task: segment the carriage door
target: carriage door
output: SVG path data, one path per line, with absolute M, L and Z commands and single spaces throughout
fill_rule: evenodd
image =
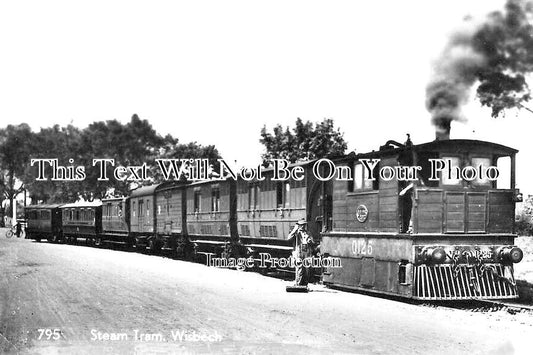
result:
M 138 202 L 138 229 L 140 232 L 144 232 L 145 227 L 144 222 L 144 201 L 143 199 L 139 199 Z
M 332 189 L 332 184 L 327 184 L 319 181 L 315 181 L 310 190 L 308 201 L 308 214 L 307 218 L 309 223 L 308 227 L 311 235 L 315 238 L 319 236 L 321 232 L 325 231 L 329 226 L 331 214 L 331 191 L 327 191 Z

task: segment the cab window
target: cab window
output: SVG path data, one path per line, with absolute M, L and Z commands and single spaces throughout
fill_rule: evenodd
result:
M 451 174 L 449 174 L 447 169 L 441 173 L 441 181 L 443 185 L 448 186 L 456 186 L 461 185 L 462 181 L 457 170 L 461 168 L 461 158 L 452 156 L 443 156 L 442 158 L 450 168 Z

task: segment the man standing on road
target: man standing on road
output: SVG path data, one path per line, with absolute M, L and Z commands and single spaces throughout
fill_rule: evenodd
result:
M 310 268 L 303 265 L 304 259 L 312 256 L 312 252 L 313 240 L 307 232 L 306 227 L 307 223 L 303 218 L 297 222 L 295 226 L 288 236 L 288 240 L 294 240 L 294 248 L 293 257 L 300 262 L 296 262 L 295 283 L 298 286 L 307 286 L 310 278 Z

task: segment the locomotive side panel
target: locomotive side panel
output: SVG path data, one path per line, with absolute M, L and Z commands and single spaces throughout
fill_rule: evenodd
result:
M 397 232 L 399 228 L 398 216 L 399 210 L 398 183 L 396 179 L 384 180 L 377 176 L 375 181 L 370 180 L 361 162 L 356 161 L 352 167 L 354 181 L 333 180 L 333 231 L 362 233 L 367 232 Z M 397 165 L 396 157 L 388 157 L 381 160 L 380 167 Z
M 488 197 L 489 205 L 488 228 L 489 232 L 494 233 L 503 233 L 508 232 L 514 233 L 515 209 L 515 203 L 513 199 L 515 194 L 514 190 L 499 190 L 497 191 L 489 191 Z
M 414 229 L 415 233 L 443 233 L 443 191 L 435 189 L 423 189 L 417 188 L 415 196 L 415 205 L 414 222 L 415 220 Z
M 324 283 L 353 288 L 359 288 L 389 294 L 398 294 L 404 296 L 409 296 L 412 288 L 411 272 L 413 259 L 413 243 L 411 239 L 397 236 L 355 235 L 347 235 L 332 233 L 322 235 L 321 252 L 341 259 L 341 266 L 327 267 L 323 277 Z
M 398 182 L 396 178 L 389 180 L 384 180 L 377 176 L 376 177 L 379 181 L 377 188 L 379 188 L 379 232 L 399 232 L 399 197 L 398 192 L 399 194 Z M 380 168 L 385 167 L 394 167 L 398 165 L 398 156 L 394 156 L 381 159 L 379 166 Z

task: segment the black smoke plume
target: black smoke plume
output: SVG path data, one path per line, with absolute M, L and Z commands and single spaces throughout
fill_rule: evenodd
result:
M 479 83 L 476 94 L 482 105 L 491 107 L 493 117 L 497 117 L 504 109 L 515 107 L 523 107 L 522 103 L 530 99 L 529 89 L 524 75 L 533 71 L 533 26 L 530 24 L 533 6 L 530 0 L 508 0 L 503 11 L 497 11 L 489 14 L 482 23 L 476 22 L 471 18 L 466 18 L 462 27 L 452 34 L 440 57 L 435 61 L 432 77 L 426 89 L 426 106 L 432 117 L 432 123 L 435 125 L 438 137 L 445 138 L 449 136 L 451 122 L 465 120 L 461 111 L 462 106 L 467 103 L 474 84 Z

